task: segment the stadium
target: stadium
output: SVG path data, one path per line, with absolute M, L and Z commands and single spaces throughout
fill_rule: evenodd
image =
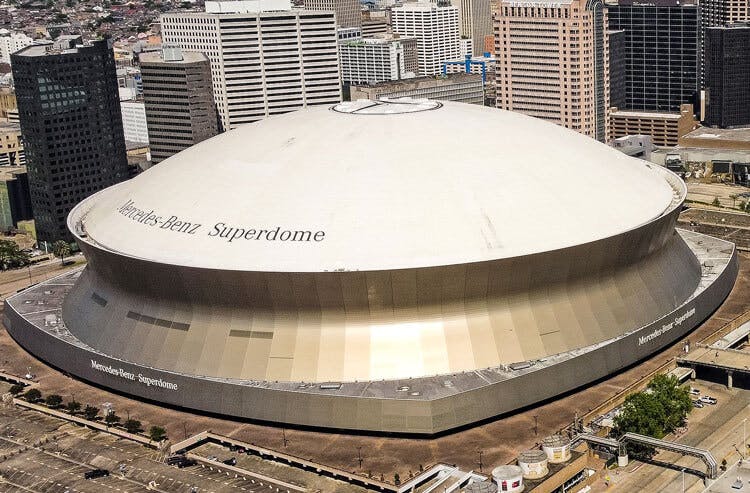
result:
M 6 300 L 5 324 L 13 338 L 37 358 L 91 383 L 162 404 L 263 422 L 379 433 L 436 434 L 512 412 L 586 385 L 635 363 L 679 339 L 705 320 L 729 294 L 738 271 L 734 244 L 674 227 L 686 194 L 684 182 L 665 169 L 627 156 L 577 133 L 522 115 L 474 105 L 415 100 L 353 102 L 278 115 L 212 138 L 174 156 L 138 176 L 87 198 L 72 211 L 67 222 L 88 262 L 86 267 L 28 289 Z

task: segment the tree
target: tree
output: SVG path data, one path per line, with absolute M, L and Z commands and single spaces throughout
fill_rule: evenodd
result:
M 130 433 L 137 433 L 141 431 L 142 431 L 141 422 L 137 420 L 133 419 L 127 419 L 123 424 L 124 428 Z
M 78 402 L 74 400 L 69 402 L 68 402 L 67 406 L 66 406 L 69 413 L 72 414 L 76 414 L 81 408 L 81 403 Z
M 12 385 L 10 389 L 9 390 L 10 393 L 15 396 L 23 392 L 25 388 L 25 386 L 17 383 L 17 384 Z
M 401 482 L 400 479 L 400 475 L 397 473 L 395 473 L 394 476 L 394 484 L 397 486 L 399 486 Z
M 164 428 L 157 426 L 152 426 L 149 431 L 149 437 L 152 441 L 156 442 L 160 442 L 166 438 L 166 431 Z
M 716 196 L 712 202 L 711 205 L 715 206 L 716 207 L 721 207 L 721 203 L 718 197 Z
M 59 407 L 62 404 L 63 400 L 61 396 L 56 394 L 50 394 L 45 400 L 47 406 L 54 409 Z
M 614 435 L 620 436 L 628 432 L 632 432 L 657 438 L 662 438 L 666 435 L 685 423 L 686 416 L 692 409 L 692 403 L 687 389 L 680 386 L 678 380 L 674 376 L 658 375 L 648 383 L 646 391 L 633 394 L 626 398 L 620 413 L 614 418 Z M 651 456 L 654 452 L 653 448 L 628 444 L 628 452 L 636 456 L 640 455 Z
M 692 401 L 687 388 L 680 386 L 679 382 L 676 377 L 670 375 L 660 374 L 652 379 L 647 388 L 654 394 L 663 407 L 665 412 L 666 420 L 664 424 L 664 429 L 666 433 L 670 433 L 680 426 L 684 425 L 686 417 L 692 409 Z
M 64 258 L 70 255 L 71 251 L 69 244 L 63 240 L 59 240 L 52 244 L 52 250 L 54 255 L 61 259 L 61 264 L 64 264 Z
M 34 388 L 29 390 L 24 394 L 24 397 L 27 401 L 31 402 L 35 402 L 41 399 L 42 395 L 40 391 Z
M 13 241 L 7 240 L 0 240 L 0 267 L 4 270 L 26 266 L 30 263 L 30 257 L 28 253 L 22 251 L 18 245 L 18 244 Z
M 106 415 L 105 414 L 104 420 L 107 425 L 108 426 L 112 426 L 120 422 L 121 418 L 113 411 L 110 410 Z
M 99 410 L 96 406 L 86 405 L 85 409 L 84 410 L 84 417 L 89 420 L 94 420 L 96 419 L 99 412 Z

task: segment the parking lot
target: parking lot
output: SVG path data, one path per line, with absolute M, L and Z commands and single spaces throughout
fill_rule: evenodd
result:
M 107 434 L 91 430 L 36 412 L 11 406 L 0 408 L 0 492 L 42 492 L 46 493 L 105 492 L 132 492 L 153 491 L 182 493 L 199 492 L 236 492 L 285 491 L 269 483 L 223 471 L 215 467 L 196 465 L 180 469 L 164 464 L 165 454 Z M 84 480 L 84 473 L 103 468 L 110 472 L 110 476 Z

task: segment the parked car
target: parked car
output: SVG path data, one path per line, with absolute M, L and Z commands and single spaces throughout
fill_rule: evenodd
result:
M 233 457 L 222 461 L 222 463 L 227 465 L 234 466 L 235 466 L 237 462 L 236 458 Z
M 715 398 L 705 395 L 707 396 L 702 396 L 700 399 L 700 401 L 706 404 L 714 405 L 717 404 L 717 400 Z
M 185 458 L 175 464 L 174 465 L 178 468 L 183 468 L 195 465 L 198 463 L 196 461 L 192 459 Z
M 691 395 L 695 395 L 696 396 L 700 395 L 700 391 L 697 389 L 691 387 L 689 391 L 690 396 Z
M 92 479 L 109 476 L 110 474 L 108 470 L 104 469 L 93 469 L 95 470 L 91 470 L 84 473 L 84 478 L 88 480 L 88 479 Z
M 693 400 L 692 403 L 695 408 L 703 408 L 704 406 L 704 404 L 699 400 Z
M 169 456 L 165 462 L 169 465 L 175 465 L 180 462 L 186 460 L 186 458 L 184 455 L 176 454 L 175 455 Z

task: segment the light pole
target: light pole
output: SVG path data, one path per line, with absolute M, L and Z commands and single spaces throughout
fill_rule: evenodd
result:
M 681 471 L 682 475 L 682 492 L 685 493 L 685 471 L 684 467 Z

